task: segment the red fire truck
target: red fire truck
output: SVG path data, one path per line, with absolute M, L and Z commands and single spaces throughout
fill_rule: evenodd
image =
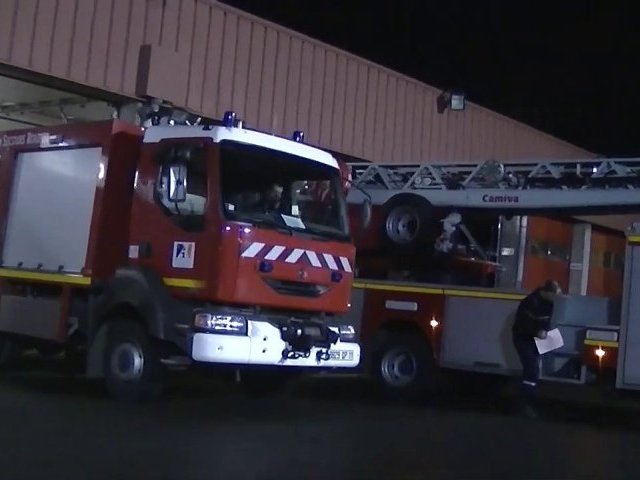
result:
M 351 163 L 353 185 L 348 200 L 357 204 L 366 194 L 374 204 L 372 221 L 368 229 L 352 228 L 358 251 L 350 317 L 352 323 L 361 325 L 362 366 L 389 393 L 400 396 L 422 396 L 437 388 L 439 367 L 507 375 L 519 374 L 520 365 L 511 341 L 510 328 L 517 305 L 526 293 L 515 280 L 522 271 L 524 239 L 516 227 L 510 239 L 497 237 L 498 258 L 490 258 L 462 222 L 460 213 L 473 221 L 475 216 L 507 214 L 503 226 L 518 216 L 522 221 L 529 214 L 592 214 L 598 212 L 637 212 L 640 208 L 640 159 L 592 159 L 567 161 L 502 164 L 492 161 L 477 165 L 395 165 Z M 623 295 L 621 303 L 608 298 L 569 294 L 557 300 L 551 324 L 560 330 L 566 345 L 541 357 L 542 378 L 581 383 L 592 377 L 593 369 L 616 368 L 619 388 L 640 388 L 640 310 L 637 305 L 640 300 L 640 224 L 628 231 Z M 460 232 L 464 242 L 452 241 L 452 231 Z M 496 283 L 496 274 L 515 281 Z M 455 244 L 453 249 L 436 248 L 439 244 Z M 580 269 L 584 266 L 580 259 L 572 259 Z M 434 261 L 445 252 L 446 262 Z M 466 248 L 456 250 L 458 242 Z M 580 244 L 580 234 L 573 237 Z
M 246 382 L 281 376 L 280 372 L 357 366 L 361 356 L 352 325 L 343 322 L 351 291 L 355 250 L 351 241 L 339 165 L 332 155 L 303 143 L 301 131 L 291 140 L 244 128 L 230 111 L 223 120 L 196 126 L 154 126 L 144 129 L 117 120 L 6 132 L 0 135 L 0 216 L 2 220 L 0 284 L 0 361 L 5 363 L 27 348 L 47 352 L 63 349 L 86 352 L 88 377 L 103 378 L 112 396 L 139 400 L 160 394 L 166 367 L 192 362 L 231 366 Z

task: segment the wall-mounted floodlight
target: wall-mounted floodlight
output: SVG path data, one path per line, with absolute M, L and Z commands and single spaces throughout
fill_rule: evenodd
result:
M 437 98 L 437 109 L 438 113 L 442 114 L 448 108 L 453 111 L 460 111 L 464 110 L 465 106 L 465 96 L 464 92 L 448 90 L 442 92 Z

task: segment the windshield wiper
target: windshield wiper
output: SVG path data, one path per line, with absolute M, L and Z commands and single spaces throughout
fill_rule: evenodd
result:
M 256 224 L 271 227 L 277 230 L 283 230 L 293 236 L 294 232 L 294 229 L 286 224 L 284 221 L 280 222 L 277 221 L 271 217 L 255 218 L 249 217 L 251 222 L 253 222 Z

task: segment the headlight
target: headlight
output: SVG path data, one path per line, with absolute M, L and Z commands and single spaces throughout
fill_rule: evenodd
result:
M 241 335 L 247 335 L 247 322 L 245 317 L 234 315 L 222 315 L 206 313 L 197 313 L 194 319 L 194 325 L 196 328 L 206 330 L 217 333 L 221 333 Z
M 355 328 L 351 325 L 341 325 L 340 327 L 339 325 L 339 330 L 340 340 L 343 341 L 354 341 L 355 339 L 355 333 L 356 335 Z

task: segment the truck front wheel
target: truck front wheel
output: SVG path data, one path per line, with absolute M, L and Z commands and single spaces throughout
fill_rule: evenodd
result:
M 374 354 L 373 372 L 379 386 L 385 394 L 398 399 L 415 400 L 423 399 L 434 394 L 437 389 L 438 369 L 429 344 L 418 335 L 409 333 L 390 333 Z
M 163 367 L 156 349 L 150 337 L 143 326 L 133 321 L 124 321 L 118 320 L 109 325 L 104 359 L 105 379 L 106 386 L 110 395 L 118 400 L 133 401 L 154 400 L 162 394 L 164 385 L 164 376 Z

